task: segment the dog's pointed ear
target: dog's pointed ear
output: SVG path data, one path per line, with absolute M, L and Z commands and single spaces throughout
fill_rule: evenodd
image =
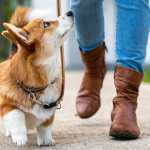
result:
M 23 46 L 27 46 L 33 44 L 34 41 L 32 36 L 30 35 L 32 34 L 27 33 L 23 30 L 20 28 L 18 28 L 11 24 L 7 23 L 3 23 L 4 26 L 9 32 L 18 44 L 22 45 Z
M 3 31 L 2 34 L 3 36 L 16 45 L 17 45 L 17 42 L 16 41 L 10 33 L 10 31 L 9 33 L 6 29 L 6 31 Z

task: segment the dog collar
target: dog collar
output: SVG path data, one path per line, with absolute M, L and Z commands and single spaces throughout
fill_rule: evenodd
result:
M 27 88 L 24 86 L 23 85 L 23 84 L 19 82 L 18 85 L 20 88 L 28 94 L 30 94 L 31 91 L 33 93 L 41 91 L 47 88 L 47 86 L 43 88 L 44 87 L 40 88 L 34 88 L 34 90 L 29 90 L 29 88 Z M 51 83 L 52 84 L 55 82 Z
M 18 86 L 29 95 L 29 99 L 30 99 L 32 103 L 36 103 L 43 107 L 45 108 L 43 109 L 48 109 L 53 107 L 58 106 L 58 102 L 50 103 L 45 103 L 40 101 L 36 99 L 35 92 L 38 92 L 42 91 L 48 87 L 49 86 L 47 86 L 43 88 L 44 87 L 40 88 L 35 88 L 34 90 L 30 90 L 30 89 L 25 87 L 24 85 L 23 87 L 23 83 L 22 85 L 19 81 Z M 55 82 L 55 80 L 50 83 L 52 84 L 56 83 Z M 61 106 L 59 103 L 59 108 L 58 109 L 62 108 L 61 107 Z

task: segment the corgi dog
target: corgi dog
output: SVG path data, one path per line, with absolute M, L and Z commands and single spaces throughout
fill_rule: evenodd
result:
M 59 49 L 71 31 L 74 25 L 74 17 L 71 11 L 59 17 L 52 21 L 47 21 L 43 20 L 44 15 L 49 14 L 49 12 L 34 10 L 22 6 L 18 6 L 15 11 L 11 18 L 10 23 L 4 23 L 3 25 L 8 30 L 1 32 L 5 37 L 12 42 L 11 47 L 10 55 L 8 59 L 0 64 L 0 116 L 3 120 L 6 127 L 6 135 L 12 137 L 12 141 L 19 146 L 25 145 L 28 139 L 27 134 L 27 130 L 36 128 L 37 132 L 37 144 L 40 146 L 51 146 L 55 144 L 55 142 L 51 135 L 51 132 L 54 119 L 54 115 L 57 108 L 56 103 L 61 95 L 62 85 L 60 73 Z

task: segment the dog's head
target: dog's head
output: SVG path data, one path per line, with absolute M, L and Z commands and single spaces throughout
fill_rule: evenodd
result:
M 5 23 L 3 24 L 9 33 L 9 39 L 14 43 L 18 45 L 18 47 L 22 47 L 24 50 L 28 55 L 32 54 L 42 57 L 43 54 L 45 58 L 46 57 L 49 57 L 55 53 L 55 51 L 59 49 L 59 48 L 62 44 L 73 27 L 74 23 L 74 17 L 72 12 L 71 11 L 59 17 L 52 21 L 46 21 L 41 19 L 37 19 L 31 22 L 27 25 L 22 28 L 18 28 L 11 24 L 7 23 Z

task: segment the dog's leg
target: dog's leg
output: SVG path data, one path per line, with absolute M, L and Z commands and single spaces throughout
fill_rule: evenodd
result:
M 10 129 L 6 128 L 6 136 L 11 137 L 11 134 Z
M 17 144 L 18 146 L 22 146 L 26 144 L 28 138 L 27 137 L 27 131 L 25 123 L 25 117 L 24 113 L 21 110 L 15 109 L 11 111 L 4 116 L 3 119 L 7 129 L 9 129 L 10 133 L 11 133 L 13 142 Z
M 54 118 L 54 114 L 51 118 L 41 125 L 42 126 L 37 127 L 37 144 L 40 146 L 51 146 L 55 145 L 55 140 L 52 138 L 51 133 L 52 129 L 52 125 Z

